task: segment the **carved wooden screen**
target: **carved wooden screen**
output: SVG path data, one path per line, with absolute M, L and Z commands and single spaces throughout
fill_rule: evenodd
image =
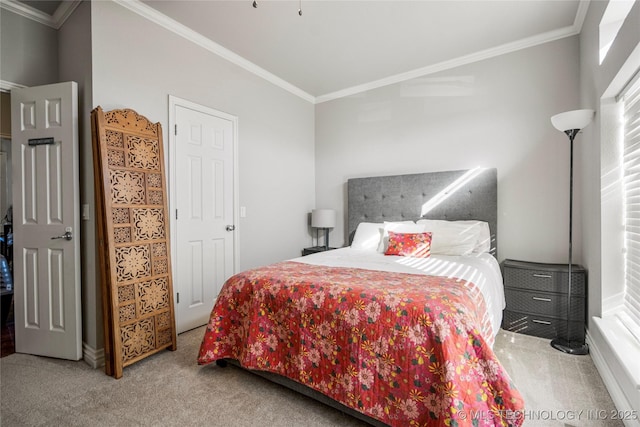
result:
M 107 374 L 120 379 L 123 368 L 163 349 L 176 350 L 176 335 L 170 257 L 169 224 L 161 125 L 152 123 L 131 109 L 104 111 L 98 107 L 92 111 L 92 129 L 93 133 L 99 255 L 101 262 L 103 309 L 105 336 L 105 366 Z

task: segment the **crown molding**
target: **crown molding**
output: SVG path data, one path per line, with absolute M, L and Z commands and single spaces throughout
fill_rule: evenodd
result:
M 370 90 L 405 81 L 479 61 L 506 54 L 531 47 L 580 34 L 591 0 L 580 0 L 573 25 L 540 34 L 485 50 L 414 70 L 337 91 L 316 97 L 315 102 L 316 104 L 358 94 Z
M 315 103 L 315 97 L 308 93 L 271 73 L 239 55 L 186 26 L 172 19 L 138 0 L 114 0 L 114 2 L 135 13 L 190 41 L 211 52 L 281 88 L 311 103 Z
M 56 29 L 58 29 L 62 26 L 75 10 L 81 3 L 81 0 L 63 0 L 52 16 L 53 21 L 56 25 Z
M 208 50 L 274 84 L 311 103 L 316 104 L 361 93 L 370 90 L 401 82 L 509 53 L 579 34 L 582 28 L 588 9 L 591 0 L 580 0 L 573 25 L 533 36 L 509 43 L 432 65 L 341 90 L 316 97 L 291 84 L 211 40 L 137 0 L 113 0 L 118 4 Z
M 580 0 L 573 26 L 578 35 L 582 31 L 582 27 L 584 23 L 590 4 L 591 0 Z
M 45 13 L 35 9 L 31 7 L 13 0 L 2 0 L 0 3 L 0 7 L 7 10 L 19 15 L 37 22 L 41 24 L 46 25 L 52 28 L 56 28 L 51 16 Z
M 476 62 L 528 48 L 579 34 L 574 25 L 570 26 L 529 37 L 495 47 L 487 49 L 453 59 L 392 76 L 348 88 L 316 97 L 316 103 L 321 103 L 357 94 L 363 92 L 421 77 Z
M 52 16 L 40 11 L 25 4 L 12 0 L 2 0 L 0 3 L 0 7 L 24 17 L 57 30 L 63 25 L 66 20 L 81 2 L 81 0 L 70 0 L 62 1 Z
M 591 0 L 580 0 L 573 25 L 491 48 L 453 59 L 348 88 L 318 96 L 314 96 L 262 68 L 210 39 L 161 13 L 139 0 L 113 0 L 119 5 L 209 51 L 285 90 L 311 103 L 316 104 L 354 95 L 371 90 L 491 58 L 579 34 L 582 28 Z M 0 0 L 0 7 L 58 30 L 82 0 L 64 0 L 52 16 L 13 0 Z M 0 90 L 6 91 L 16 87 L 23 87 L 9 82 L 0 81 Z

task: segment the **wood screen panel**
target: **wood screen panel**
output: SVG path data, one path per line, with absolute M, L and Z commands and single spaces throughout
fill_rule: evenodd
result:
M 123 368 L 163 349 L 176 350 L 176 334 L 170 257 L 169 222 L 161 125 L 152 123 L 131 109 L 104 111 L 98 107 L 92 111 L 92 127 L 95 150 L 94 157 L 99 255 L 101 262 L 103 309 L 105 336 L 105 369 L 107 374 L 120 379 Z

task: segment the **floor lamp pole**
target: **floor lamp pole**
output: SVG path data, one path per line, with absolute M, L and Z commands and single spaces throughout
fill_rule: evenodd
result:
M 572 288 L 572 221 L 573 199 L 573 157 L 574 139 L 580 129 L 565 130 L 570 142 L 570 181 L 569 204 L 569 251 L 568 278 L 567 311 L 567 317 L 566 340 L 559 337 L 551 341 L 551 346 L 558 350 L 569 354 L 580 355 L 588 354 L 588 346 L 583 342 L 571 342 L 572 333 L 571 320 Z

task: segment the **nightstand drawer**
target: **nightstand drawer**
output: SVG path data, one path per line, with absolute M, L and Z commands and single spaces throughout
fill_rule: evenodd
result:
M 506 287 L 519 288 L 541 291 L 566 294 L 568 291 L 568 271 L 555 271 L 548 269 L 528 269 L 512 267 L 505 262 L 504 269 L 504 283 Z M 583 269 L 572 272 L 572 295 L 577 296 L 585 296 L 585 273 Z
M 566 294 L 559 294 L 545 293 L 509 288 L 505 288 L 505 297 L 509 310 L 563 319 L 567 319 L 567 310 L 568 300 Z M 572 297 L 572 307 L 571 320 L 584 321 L 585 315 L 585 302 L 583 297 Z
M 506 330 L 544 338 L 552 339 L 559 336 L 566 337 L 568 322 L 565 320 L 536 315 L 532 315 L 505 310 L 502 324 L 502 328 Z M 583 321 L 571 321 L 571 328 L 572 336 L 568 339 L 578 341 L 583 341 L 585 336 Z

